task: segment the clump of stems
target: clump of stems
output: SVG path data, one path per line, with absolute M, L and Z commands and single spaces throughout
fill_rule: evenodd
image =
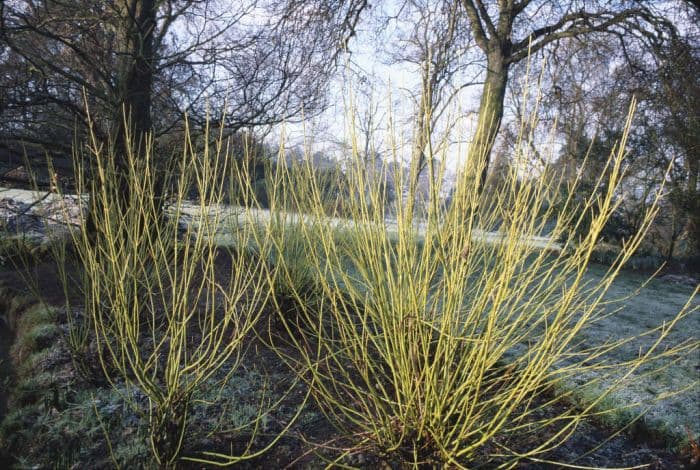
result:
M 303 161 L 288 171 L 284 195 L 305 213 L 296 223 L 295 235 L 305 241 L 307 262 L 313 267 L 317 298 L 310 304 L 301 289 L 294 291 L 302 308 L 301 320 L 294 324 L 284 317 L 295 354 L 280 353 L 308 383 L 321 410 L 345 435 L 353 437 L 355 450 L 368 447 L 412 465 L 443 465 L 466 468 L 478 461 L 496 467 L 511 467 L 523 459 L 534 459 L 564 442 L 587 416 L 609 412 L 602 404 L 641 367 L 657 358 L 677 355 L 698 348 L 697 341 L 663 349 L 659 347 L 675 324 L 692 310 L 691 303 L 671 322 L 647 333 L 657 335 L 652 347 L 624 360 L 611 361 L 609 354 L 634 338 L 626 338 L 583 347 L 579 340 L 582 330 L 610 311 L 604 295 L 642 239 L 657 210 L 654 206 L 646 215 L 640 232 L 628 240 L 622 253 L 600 282 L 590 283 L 584 275 L 598 236 L 617 204 L 617 188 L 623 173 L 626 133 L 610 157 L 599 183 L 604 195 L 587 201 L 582 209 L 569 197 L 559 212 L 548 202 L 561 188 L 545 174 L 537 178 L 522 177 L 516 161 L 494 197 L 488 200 L 478 184 L 485 159 L 469 154 L 458 178 L 450 205 L 442 204 L 444 167 L 429 167 L 431 186 L 423 204 L 425 217 L 419 216 L 414 202 L 419 196 L 413 177 L 395 173 L 396 193 L 404 196 L 395 209 L 395 222 L 389 223 L 381 187 L 369 180 L 356 144 L 345 177 L 354 191 L 343 207 L 351 214 L 347 223 L 326 217 L 322 191 L 314 181 L 312 164 Z M 563 383 L 584 373 L 600 385 L 600 393 L 586 404 L 574 407 Z M 595 213 L 587 235 L 574 241 L 570 228 L 581 223 L 581 212 Z M 276 228 L 274 206 L 268 231 L 275 240 L 270 246 L 284 246 L 285 231 Z M 481 229 L 500 227 L 495 236 Z M 528 145 L 521 141 L 518 152 Z
M 227 381 L 239 365 L 246 341 L 264 309 L 270 292 L 265 283 L 267 266 L 248 252 L 253 231 L 240 228 L 240 224 L 229 224 L 230 248 L 217 246 L 217 236 L 225 226 L 224 211 L 218 210 L 225 191 L 222 182 L 227 174 L 228 153 L 222 135 L 214 136 L 214 144 L 197 150 L 186 129 L 184 150 L 167 167 L 154 155 L 152 142 L 139 149 L 127 144 L 125 155 L 114 155 L 93 137 L 87 149 L 90 173 L 84 172 L 85 160 L 76 164 L 78 194 L 87 195 L 90 221 L 83 214 L 79 224 L 70 230 L 71 244 L 78 261 L 78 272 L 61 271 L 64 284 L 78 283 L 82 289 L 84 320 L 73 322 L 70 335 L 78 350 L 92 341 L 105 379 L 148 419 L 151 451 L 157 466 L 173 467 L 181 456 L 190 413 L 199 389 Z M 258 455 L 266 449 L 255 451 L 253 445 L 262 411 L 250 425 L 252 431 L 251 443 L 240 457 L 206 453 L 204 460 L 229 464 Z M 198 196 L 195 202 L 185 200 L 193 187 Z M 59 264 L 65 260 L 65 250 L 57 253 Z M 258 236 L 258 243 L 265 247 L 268 241 Z M 210 136 L 207 128 L 203 140 L 209 142 Z M 145 395 L 146 405 L 138 400 Z

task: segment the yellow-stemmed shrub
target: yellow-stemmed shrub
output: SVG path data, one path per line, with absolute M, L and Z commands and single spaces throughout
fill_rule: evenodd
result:
M 115 155 L 93 137 L 76 166 L 78 194 L 88 195 L 89 221 L 85 213 L 71 231 L 73 253 L 77 259 L 77 272 L 61 271 L 62 281 L 68 286 L 79 285 L 83 295 L 84 320 L 73 324 L 77 346 L 93 342 L 104 377 L 148 420 L 150 446 L 156 464 L 161 467 L 173 467 L 180 458 L 187 429 L 188 417 L 199 389 L 228 380 L 240 363 L 245 344 L 268 299 L 265 264 L 248 252 L 253 232 L 224 221 L 225 212 L 220 204 L 224 196 L 228 154 L 223 136 L 214 136 L 215 144 L 197 151 L 186 130 L 184 150 L 165 165 L 163 156 L 156 157 L 151 143 L 138 150 L 129 146 L 125 155 Z M 242 455 L 205 454 L 198 461 L 229 464 L 257 455 L 267 449 L 252 449 L 262 412 L 251 424 L 251 443 Z M 230 249 L 217 246 L 217 237 L 224 228 L 229 230 Z M 59 264 L 63 264 L 70 252 L 56 251 Z M 195 201 L 186 201 L 186 195 L 194 193 L 198 196 Z M 266 248 L 268 242 L 258 236 L 257 243 Z M 210 142 L 207 128 L 203 141 Z
M 272 205 L 267 233 L 275 240 L 268 246 L 283 251 L 288 230 L 280 229 L 280 219 L 294 225 L 295 243 L 305 242 L 304 267 L 313 266 L 315 298 L 309 303 L 306 283 L 295 290 L 294 283 L 270 279 L 273 293 L 283 285 L 299 302 L 301 319 L 290 320 L 282 315 L 296 352 L 281 354 L 310 386 L 318 406 L 352 443 L 346 454 L 368 448 L 412 466 L 428 465 L 467 468 L 474 464 L 510 468 L 524 459 L 534 459 L 564 442 L 586 417 L 608 413 L 606 397 L 624 385 L 634 372 L 656 358 L 668 358 L 698 348 L 697 341 L 659 348 L 674 324 L 693 311 L 691 301 L 674 320 L 648 333 L 657 335 L 652 347 L 622 360 L 610 361 L 609 354 L 634 338 L 623 338 L 594 345 L 580 343 L 580 332 L 610 311 L 605 293 L 643 237 L 657 209 L 648 212 L 640 232 L 627 241 L 621 255 L 599 283 L 589 283 L 584 275 L 598 236 L 617 204 L 616 192 L 623 173 L 626 135 L 612 153 L 598 184 L 605 188 L 603 196 L 586 201 L 584 210 L 569 199 L 560 211 L 547 201 L 560 190 L 546 172 L 538 177 L 524 176 L 516 161 L 496 191 L 482 191 L 478 184 L 485 160 L 476 154 L 467 155 L 448 206 L 441 201 L 444 168 L 426 168 L 433 183 L 423 204 L 425 217 L 419 217 L 415 202 L 419 196 L 413 175 L 393 174 L 399 196 L 394 222 L 388 223 L 382 187 L 369 180 L 356 146 L 346 172 L 351 197 L 343 203 L 350 220 L 330 219 L 310 163 L 298 163 L 280 179 L 285 194 L 302 213 L 289 221 L 281 206 Z M 575 405 L 565 381 L 588 375 L 601 391 L 586 403 Z M 582 222 L 574 214 L 595 213 L 587 235 L 574 241 L 571 228 Z M 280 272 L 294 273 L 300 258 L 277 256 Z M 498 233 L 487 233 L 482 229 L 498 226 Z M 528 147 L 525 141 L 516 152 Z

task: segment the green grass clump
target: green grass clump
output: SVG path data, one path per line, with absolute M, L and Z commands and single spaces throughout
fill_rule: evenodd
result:
M 61 336 L 61 331 L 57 325 L 53 324 L 41 324 L 23 333 L 13 346 L 12 354 L 19 358 L 25 358 L 30 354 L 44 350 L 51 347 L 52 343 L 56 341 Z
M 56 320 L 56 310 L 40 303 L 37 303 L 23 311 L 18 321 L 18 330 L 24 330 L 43 324 L 54 324 Z
M 22 360 L 17 366 L 15 372 L 17 376 L 25 376 L 29 374 L 34 373 L 38 370 L 47 370 L 47 365 L 51 363 L 56 352 L 55 348 L 47 348 L 33 353 L 27 357 L 22 359 Z
M 21 443 L 35 437 L 34 433 L 33 424 L 37 421 L 41 411 L 37 408 L 31 408 L 20 407 L 8 413 L 0 424 L 0 448 L 8 452 L 12 449 L 17 449 L 21 448 Z
M 47 371 L 42 371 L 33 375 L 27 376 L 20 379 L 14 388 L 12 396 L 13 406 L 21 407 L 38 403 L 50 398 L 52 394 L 53 389 L 57 387 L 59 380 L 54 373 Z
M 17 331 L 19 322 L 25 310 L 31 306 L 33 301 L 26 296 L 20 295 L 15 291 L 4 286 L 0 286 L 0 321 L 4 322 L 6 327 L 13 333 Z
M 54 309 L 45 305 L 39 303 L 31 306 L 16 313 L 13 323 L 16 339 L 13 343 L 10 353 L 14 357 L 17 364 L 22 364 L 27 358 L 35 353 L 48 349 L 61 337 L 62 331 L 56 323 L 56 313 Z
M 131 408 L 118 389 L 82 388 L 78 390 L 67 388 L 65 383 L 50 374 L 42 374 L 38 381 L 31 379 L 23 380 L 21 386 L 40 391 L 23 397 L 15 392 L 14 407 L 0 426 L 0 448 L 4 448 L 15 463 L 15 467 L 70 468 L 82 462 L 98 468 L 116 467 L 131 468 L 142 466 L 149 456 L 147 423 L 137 420 Z

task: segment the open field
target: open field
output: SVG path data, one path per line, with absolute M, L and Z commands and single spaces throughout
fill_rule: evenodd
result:
M 30 190 L 0 187 L 0 199 L 6 199 L 29 205 L 35 203 L 40 203 L 36 210 L 43 211 L 49 209 L 55 211 L 54 218 L 60 210 L 62 198 L 57 194 L 44 191 L 34 191 Z M 260 223 L 265 223 L 269 220 L 270 214 L 268 210 L 233 206 L 213 205 L 208 210 L 211 216 L 218 214 L 221 219 L 222 226 L 241 225 L 249 222 Z M 523 242 L 536 247 L 554 251 L 561 251 L 561 246 L 547 237 L 539 236 L 523 238 Z M 502 243 L 503 234 L 478 230 L 474 230 L 473 238 L 489 243 Z M 355 225 L 352 220 L 333 217 L 329 217 L 328 222 L 338 229 L 350 229 Z M 200 209 L 198 205 L 193 203 L 183 203 L 182 208 L 182 215 L 186 217 L 198 214 Z M 295 224 L 302 220 L 309 220 L 308 216 L 292 213 L 287 215 L 286 223 Z M 391 233 L 396 233 L 397 229 L 396 219 L 387 219 L 385 223 L 386 230 Z M 64 195 L 63 199 L 72 208 L 75 204 L 76 197 L 72 195 Z M 416 226 L 417 234 L 425 233 L 425 225 L 419 222 Z M 226 244 L 227 240 L 226 233 L 221 233 L 221 243 Z
M 649 428 L 657 431 L 672 441 L 685 439 L 688 429 L 695 435 L 700 434 L 700 351 L 696 350 L 689 355 L 677 361 L 667 368 L 648 374 L 652 367 L 646 367 L 629 377 L 624 386 L 610 397 L 616 404 L 649 403 L 649 408 L 642 420 Z M 654 278 L 644 286 L 649 276 L 628 271 L 622 273 L 614 282 L 605 298 L 615 302 L 607 307 L 612 314 L 592 323 L 581 335 L 582 346 L 628 337 L 636 336 L 670 321 L 683 307 L 693 293 L 692 287 Z M 692 305 L 695 312 L 682 320 L 666 339 L 668 344 L 677 344 L 688 340 L 697 341 L 700 330 L 700 302 L 696 292 Z M 658 335 L 651 334 L 628 343 L 610 356 L 610 360 L 622 360 L 634 357 L 651 345 Z M 591 283 L 599 281 L 607 268 L 600 265 L 591 265 L 586 274 Z M 586 390 L 587 377 L 581 376 L 570 385 L 584 394 L 595 393 L 595 390 Z M 681 391 L 678 395 L 651 403 L 654 399 L 666 392 L 674 390 Z

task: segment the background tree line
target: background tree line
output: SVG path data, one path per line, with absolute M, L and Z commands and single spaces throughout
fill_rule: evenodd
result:
M 528 154 L 534 175 L 547 170 L 572 181 L 578 174 L 584 179 L 581 192 L 593 190 L 602 165 L 623 132 L 626 112 L 633 97 L 639 102 L 631 131 L 623 190 L 618 196 L 619 207 L 601 240 L 618 246 L 635 231 L 656 190 L 665 185 L 659 214 L 642 250 L 657 262 L 682 258 L 683 267 L 697 270 L 700 251 L 700 195 L 698 186 L 700 89 L 700 11 L 696 2 L 508 0 L 462 0 L 458 2 L 427 0 L 407 0 L 383 9 L 377 29 L 396 41 L 384 40 L 386 63 L 409 66 L 419 78 L 411 92 L 414 103 L 414 160 L 417 164 L 416 184 L 433 156 L 440 154 L 436 131 L 449 108 L 465 96 L 472 98 L 459 112 L 476 115 L 480 132 L 471 139 L 470 155 L 483 159 L 482 185 L 485 191 L 496 191 L 500 174 L 511 166 L 516 147 L 523 132 L 533 137 Z M 552 125 L 557 146 L 552 156 L 546 151 Z M 534 110 L 540 118 L 535 129 L 529 127 L 528 117 Z M 526 84 L 521 79 L 527 75 L 531 76 Z
M 700 197 L 698 193 L 698 87 L 698 8 L 694 2 L 676 0 L 672 2 L 553 0 L 404 0 L 397 2 L 370 2 L 366 0 L 276 0 L 236 2 L 221 0 L 5 0 L 0 6 L 0 139 L 6 147 L 32 146 L 66 154 L 91 131 L 119 155 L 124 153 L 127 139 L 142 147 L 151 136 L 160 156 L 170 155 L 186 117 L 192 127 L 203 126 L 206 121 L 223 125 L 227 133 L 261 132 L 279 123 L 321 113 L 329 103 L 328 87 L 345 53 L 354 51 L 356 35 L 391 37 L 372 45 L 386 63 L 408 65 L 418 78 L 413 94 L 413 184 L 419 185 L 426 166 L 434 164 L 437 151 L 434 130 L 456 98 L 472 92 L 481 132 L 471 140 L 472 152 L 484 161 L 480 184 L 486 191 L 507 163 L 517 121 L 534 103 L 522 103 L 518 80 L 527 66 L 542 71 L 540 110 L 547 116 L 557 115 L 556 130 L 561 149 L 555 160 L 537 161 L 542 152 L 533 147 L 533 164 L 550 167 L 570 178 L 579 173 L 591 179 L 600 171 L 596 166 L 620 135 L 623 113 L 633 95 L 640 101 L 633 127 L 626 190 L 621 197 L 617 227 L 610 227 L 608 241 L 619 243 L 634 227 L 653 192 L 667 178 L 662 210 L 648 248 L 667 258 L 697 256 L 700 251 Z M 371 141 L 376 112 L 364 113 L 367 132 L 361 137 L 369 165 L 383 154 Z M 373 109 L 372 99 L 361 105 Z

